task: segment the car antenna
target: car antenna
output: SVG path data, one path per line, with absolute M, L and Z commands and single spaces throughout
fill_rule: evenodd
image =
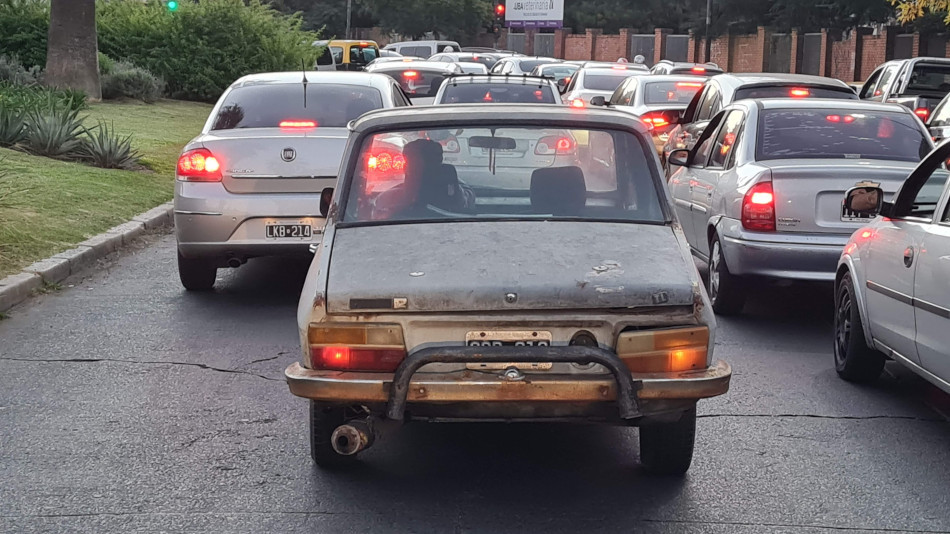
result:
M 307 90 L 308 80 L 306 76 L 306 69 L 305 60 L 301 58 L 303 79 L 302 78 L 303 92 L 303 106 L 306 110 L 307 106 Z

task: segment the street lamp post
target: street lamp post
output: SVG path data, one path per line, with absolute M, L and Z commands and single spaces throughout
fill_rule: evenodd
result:
M 705 57 L 705 62 L 711 62 L 711 41 L 710 36 L 711 16 L 712 0 L 707 0 L 706 7 L 705 30 L 705 49 L 704 53 Z
M 347 0 L 346 17 L 346 21 L 345 38 L 350 40 L 351 24 L 352 0 Z

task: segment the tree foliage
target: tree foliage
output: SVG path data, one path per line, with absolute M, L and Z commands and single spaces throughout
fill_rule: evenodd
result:
M 923 18 L 929 14 L 937 14 L 944 17 L 945 24 L 950 25 L 950 0 L 891 0 L 891 3 L 897 7 L 898 16 L 898 20 L 903 23 L 911 22 Z
M 300 13 L 303 20 L 303 29 L 317 31 L 322 30 L 323 38 L 344 38 L 346 25 L 346 0 L 272 0 L 271 5 L 286 14 Z M 378 25 L 378 20 L 368 5 L 366 0 L 352 0 L 351 28 L 366 28 Z
M 383 30 L 390 31 L 415 38 L 420 38 L 431 32 L 449 38 L 461 40 L 472 37 L 483 27 L 488 24 L 493 16 L 493 3 L 489 0 L 366 0 L 367 7 L 376 15 Z

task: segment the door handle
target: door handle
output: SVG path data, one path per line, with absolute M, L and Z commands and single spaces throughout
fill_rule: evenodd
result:
M 913 247 L 907 247 L 904 252 L 903 259 L 905 267 L 911 267 L 913 263 L 914 259 L 915 252 Z

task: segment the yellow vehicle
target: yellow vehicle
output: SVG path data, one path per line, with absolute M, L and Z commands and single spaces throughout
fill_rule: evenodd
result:
M 325 47 L 323 52 L 317 60 L 316 70 L 332 70 L 361 71 L 370 62 L 379 57 L 379 48 L 376 42 L 368 40 L 323 40 L 312 43 L 316 47 Z

